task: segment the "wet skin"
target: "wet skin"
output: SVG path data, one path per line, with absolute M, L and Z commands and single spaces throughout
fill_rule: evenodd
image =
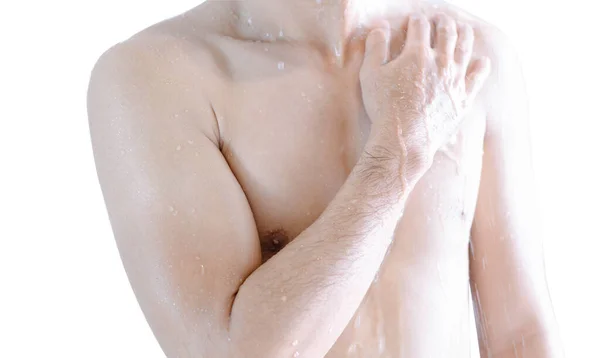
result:
M 89 93 L 90 124 L 99 176 L 119 249 L 132 286 L 158 340 L 169 357 L 261 356 L 288 357 L 468 357 L 470 313 L 475 307 L 482 356 L 548 357 L 558 355 L 553 316 L 545 282 L 541 248 L 534 218 L 526 104 L 520 72 L 514 53 L 498 30 L 455 8 L 418 2 L 358 29 L 331 47 L 285 37 L 303 31 L 274 27 L 268 15 L 247 16 L 255 7 L 226 2 L 211 2 L 151 27 L 105 53 L 94 70 Z M 396 58 L 406 46 L 410 13 L 422 12 L 432 34 L 426 45 L 438 50 L 449 29 L 459 43 L 466 38 L 464 25 L 473 30 L 471 65 L 484 56 L 492 63 L 489 76 L 460 117 L 456 129 L 444 131 L 436 143 L 418 144 L 423 153 L 434 150 L 423 171 L 404 163 L 389 184 L 400 205 L 387 242 L 367 222 L 382 222 L 388 203 L 379 184 L 366 183 L 356 168 L 366 168 L 365 152 L 375 140 L 374 127 L 390 129 L 381 117 L 395 117 L 380 109 L 370 108 L 364 77 L 366 35 L 386 19 L 391 26 L 390 59 Z M 420 114 L 440 122 L 449 107 L 432 107 Z M 349 228 L 363 220 L 366 224 L 352 233 Z M 410 123 L 404 114 L 398 123 Z

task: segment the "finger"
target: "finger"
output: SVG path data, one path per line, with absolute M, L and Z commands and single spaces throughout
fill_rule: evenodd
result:
M 389 61 L 389 43 L 390 33 L 389 24 L 386 26 L 372 30 L 367 37 L 366 43 L 364 63 L 368 66 L 381 66 Z
M 472 61 L 467 70 L 466 80 L 465 85 L 467 96 L 469 100 L 473 100 L 481 90 L 485 82 L 488 78 L 490 74 L 491 70 L 491 62 L 489 58 L 485 57 L 481 57 Z
M 454 60 L 454 56 L 457 40 L 457 30 L 455 21 L 445 14 L 439 14 L 434 18 L 435 26 L 435 34 L 434 47 L 437 53 L 438 57 L 441 61 L 443 65 L 447 65 Z
M 407 33 L 406 46 L 425 46 L 430 47 L 430 37 L 431 29 L 429 21 L 425 17 L 424 15 L 419 14 L 415 14 L 410 18 Z
M 464 75 L 471 60 L 473 48 L 474 38 L 474 33 L 473 29 L 470 25 L 466 24 L 459 24 L 457 30 L 458 36 L 456 48 L 455 53 L 455 59 L 459 73 Z
M 400 55 L 405 46 L 409 20 L 410 19 L 406 18 L 400 23 L 400 27 L 397 31 L 393 31 L 392 36 L 390 42 L 390 59 L 394 59 Z

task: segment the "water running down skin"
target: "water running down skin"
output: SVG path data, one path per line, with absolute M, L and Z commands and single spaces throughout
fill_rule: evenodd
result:
M 97 169 L 120 253 L 136 296 L 164 352 L 171 357 L 467 357 L 469 350 L 469 283 L 473 289 L 482 357 L 559 357 L 561 353 L 544 276 L 541 242 L 536 226 L 529 158 L 526 103 L 516 56 L 499 31 L 452 6 L 413 1 L 367 1 L 249 0 L 242 2 L 208 2 L 184 14 L 157 24 L 107 51 L 95 67 L 89 88 L 89 117 Z

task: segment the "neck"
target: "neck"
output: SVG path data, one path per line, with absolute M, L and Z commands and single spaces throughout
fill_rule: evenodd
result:
M 247 0 L 240 3 L 238 11 L 241 19 L 247 23 L 250 30 L 254 30 L 257 36 L 266 40 L 272 40 L 281 39 L 292 42 L 308 43 L 322 48 L 328 53 L 339 57 L 349 40 L 363 29 L 371 28 L 381 21 L 395 15 L 408 13 L 416 10 L 419 0 Z

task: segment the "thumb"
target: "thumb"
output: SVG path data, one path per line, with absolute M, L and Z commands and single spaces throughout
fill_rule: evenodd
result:
M 389 24 L 387 22 L 385 26 L 372 30 L 367 37 L 365 53 L 364 64 L 372 68 L 381 66 L 389 61 L 389 47 L 390 31 Z

